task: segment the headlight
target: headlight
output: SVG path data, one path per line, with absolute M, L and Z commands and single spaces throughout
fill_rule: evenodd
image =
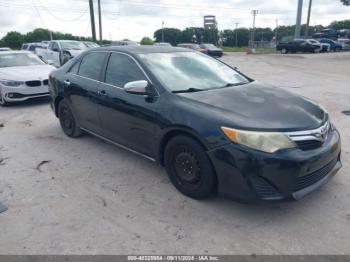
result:
M 261 151 L 269 153 L 273 153 L 279 150 L 284 149 L 288 149 L 297 147 L 295 143 L 288 137 L 285 134 L 276 132 L 260 132 L 239 130 L 225 127 L 221 128 L 227 137 L 233 142 L 239 144 Z
M 5 80 L 4 80 L 0 80 L 0 83 L 5 86 L 14 87 L 16 87 L 24 84 L 24 82 L 22 81 Z

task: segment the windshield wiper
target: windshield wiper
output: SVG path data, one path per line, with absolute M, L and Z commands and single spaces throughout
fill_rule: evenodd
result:
M 187 88 L 189 89 L 179 90 L 172 91 L 172 93 L 187 93 L 198 92 L 205 91 L 205 89 L 191 88 Z
M 229 87 L 238 86 L 243 85 L 248 83 L 246 82 L 241 82 L 237 83 L 228 83 L 224 85 L 217 87 L 216 87 L 212 89 L 217 89 Z

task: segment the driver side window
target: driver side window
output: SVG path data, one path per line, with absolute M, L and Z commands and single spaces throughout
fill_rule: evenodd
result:
M 126 55 L 117 53 L 112 53 L 109 59 L 106 71 L 105 79 L 105 83 L 107 83 L 118 87 L 123 88 L 125 84 L 132 81 L 147 80 L 143 72 L 142 71 L 132 58 Z

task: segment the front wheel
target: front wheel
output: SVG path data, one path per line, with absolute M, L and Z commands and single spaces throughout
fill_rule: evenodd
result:
M 285 48 L 282 48 L 281 51 L 282 54 L 287 54 L 288 52 L 289 51 Z
M 164 159 L 166 169 L 170 179 L 173 184 L 180 192 L 189 197 L 196 199 L 202 199 L 210 197 L 215 191 L 217 187 L 217 181 L 215 173 L 209 158 L 203 148 L 198 142 L 191 138 L 186 136 L 176 136 L 166 145 Z
M 78 127 L 77 121 L 69 104 L 64 100 L 63 100 L 59 103 L 58 108 L 58 116 L 62 129 L 67 136 L 72 137 L 78 137 L 82 135 L 82 131 L 79 126 Z

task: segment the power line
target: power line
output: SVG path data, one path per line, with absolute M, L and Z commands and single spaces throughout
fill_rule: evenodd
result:
M 88 9 L 87 9 L 80 15 L 79 16 L 72 19 L 64 19 L 59 17 L 54 14 L 45 6 L 44 6 L 40 0 L 37 0 L 41 7 L 48 13 L 53 17 L 56 19 L 61 20 L 59 21 L 70 22 L 77 21 L 79 20 L 87 13 Z
M 137 5 L 145 7 L 157 7 L 161 8 L 182 9 L 187 9 L 192 12 L 195 8 L 203 10 L 213 10 L 213 8 L 209 6 L 202 5 L 202 6 L 198 5 L 184 4 L 183 5 L 177 4 L 159 4 L 140 2 L 130 0 L 122 4 L 127 5 Z M 240 11 L 240 13 L 244 12 L 249 13 L 250 9 L 237 8 L 225 7 L 215 7 L 215 10 L 221 10 L 229 12 L 236 11 Z M 288 13 L 294 13 L 294 11 L 274 10 L 261 10 L 261 14 L 274 14 L 279 13 L 283 14 Z M 69 8 L 64 8 L 56 6 L 51 6 L 51 8 L 56 9 L 75 11 L 82 11 L 86 12 L 86 10 Z M 103 1 L 103 5 L 114 5 L 117 3 L 115 2 Z M 12 5 L 20 5 L 24 6 L 23 2 L 19 4 L 17 3 L 11 3 L 3 2 L 3 4 Z M 86 3 L 88 1 L 80 0 L 80 2 L 84 2 Z M 49 9 L 47 5 L 47 9 Z
M 127 16 L 132 17 L 136 16 L 141 17 L 154 17 L 171 18 L 175 18 L 184 17 L 181 15 L 170 15 L 166 14 L 162 15 L 157 14 L 147 15 L 143 14 L 131 15 L 124 14 L 122 15 L 120 14 L 120 10 L 117 12 L 110 11 L 106 10 L 108 11 L 104 11 L 104 14 L 110 14 L 120 16 Z M 36 9 L 43 10 L 55 9 L 53 10 L 56 12 L 67 12 L 83 14 L 87 11 L 83 9 L 80 9 L 68 8 L 53 6 L 46 6 L 46 9 L 42 8 L 44 7 L 39 7 Z M 23 9 L 33 9 L 33 6 L 29 5 L 0 2 L 0 6 L 7 7 L 16 7 Z M 195 16 L 191 15 L 192 18 L 202 18 L 203 16 L 204 15 L 199 15 Z M 262 15 L 270 15 L 266 10 Z M 124 4 L 130 4 L 125 2 L 124 2 Z M 244 15 L 248 15 L 246 14 L 244 13 Z M 284 15 L 284 17 L 288 17 L 286 16 Z M 190 11 L 192 10 L 187 10 Z M 218 16 L 220 15 L 215 15 Z
M 32 1 L 34 8 L 34 9 L 37 13 L 42 24 L 44 28 L 48 29 L 48 28 L 44 22 L 44 21 L 41 16 L 41 15 L 37 7 L 35 0 L 32 0 Z

